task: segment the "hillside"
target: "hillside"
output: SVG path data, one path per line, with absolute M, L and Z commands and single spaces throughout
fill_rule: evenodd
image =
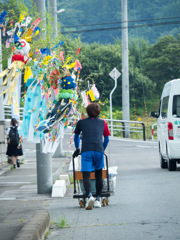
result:
M 157 42 L 157 38 L 163 36 L 172 34 L 176 37 L 180 30 L 179 24 L 165 24 L 164 22 L 180 21 L 180 19 L 171 17 L 175 17 L 180 16 L 179 12 L 180 6 L 180 0 L 134 0 L 128 0 L 128 21 L 135 21 L 129 23 L 129 26 L 132 27 L 136 24 L 159 24 L 163 23 L 163 25 L 155 26 L 148 26 L 137 28 L 129 28 L 129 40 L 135 37 L 142 37 L 147 40 L 151 43 Z M 62 27 L 67 26 L 82 25 L 104 23 L 120 22 L 121 20 L 121 0 L 90 0 L 92 1 L 76 0 L 73 1 L 69 0 L 57 0 L 58 9 L 64 8 L 66 11 L 58 15 L 60 22 Z M 95 41 L 101 43 L 105 43 L 114 42 L 114 38 L 121 38 L 121 30 L 117 29 L 118 30 L 95 31 L 87 33 L 82 32 L 70 35 L 74 38 L 81 34 L 82 41 L 86 42 L 91 43 Z M 108 24 L 93 26 L 76 27 L 70 28 L 62 28 L 62 32 L 73 30 L 95 29 L 110 28 L 117 28 L 121 27 L 121 23 L 115 24 Z M 138 20 L 158 19 L 160 18 L 162 20 L 146 21 L 142 21 L 138 22 Z M 169 18 L 171 19 L 162 19 L 163 18 Z
M 108 43 L 114 43 L 115 39 L 120 38 L 121 40 L 121 0 L 93 0 L 89 1 L 85 0 L 57 0 L 57 9 L 65 9 L 65 12 L 58 14 L 59 22 L 61 26 L 63 34 L 76 38 L 80 35 L 82 41 L 90 43 L 97 42 L 105 44 Z M 128 10 L 129 30 L 129 40 L 136 38 L 143 38 L 147 40 L 152 44 L 157 42 L 157 38 L 172 34 L 176 37 L 180 30 L 179 23 L 180 25 L 180 16 L 179 12 L 180 6 L 180 0 L 132 0 L 128 0 Z M 29 0 L 24 0 L 25 4 L 29 7 L 31 3 Z M 66 32 L 78 31 L 78 33 L 68 33 Z M 102 30 L 105 28 L 109 28 L 111 30 Z M 90 32 L 82 32 L 85 30 L 90 30 Z M 91 31 L 93 29 L 99 29 L 101 30 Z M 80 27 L 77 25 L 87 25 Z M 134 26 L 138 24 L 138 29 Z M 64 28 L 67 26 L 71 26 L 73 27 Z

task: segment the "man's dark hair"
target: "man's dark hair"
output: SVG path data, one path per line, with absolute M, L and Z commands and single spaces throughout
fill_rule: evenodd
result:
M 12 126 L 16 126 L 17 122 L 18 121 L 14 118 L 11 119 L 11 124 Z
M 100 114 L 101 110 L 100 106 L 98 106 L 100 105 L 96 103 L 93 103 L 89 104 L 86 108 L 87 113 L 89 117 L 96 117 Z

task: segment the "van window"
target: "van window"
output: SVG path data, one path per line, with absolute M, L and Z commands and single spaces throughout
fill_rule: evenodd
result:
M 173 112 L 173 114 L 172 112 L 173 117 L 180 117 L 180 95 L 174 95 L 173 98 L 173 109 L 172 107 Z
M 167 96 L 163 98 L 162 101 L 162 105 L 161 114 L 162 118 L 167 118 L 168 108 L 168 106 L 169 96 Z

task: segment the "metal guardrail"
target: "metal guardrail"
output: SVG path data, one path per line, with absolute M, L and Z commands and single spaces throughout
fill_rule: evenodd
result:
M 113 136 L 114 131 L 124 132 L 123 133 L 123 138 L 125 138 L 125 131 L 131 132 L 142 133 L 143 133 L 143 140 L 146 141 L 145 130 L 145 124 L 142 122 L 138 121 L 134 121 L 118 120 L 104 119 L 107 123 L 110 122 L 110 124 L 108 124 L 109 129 L 110 127 L 111 132 L 111 136 Z M 130 126 L 125 126 L 126 123 L 133 123 L 142 125 L 142 127 L 141 127 L 133 126 L 135 127 L 128 125 Z M 122 125 L 122 126 L 111 124 L 114 123 L 121 123 Z
M 139 133 L 143 133 L 143 138 L 144 142 L 146 140 L 145 131 L 145 124 L 142 122 L 138 121 L 134 121 L 118 120 L 104 119 L 108 124 L 109 129 L 110 127 L 111 132 L 111 136 L 115 135 L 114 134 L 114 131 L 119 132 L 123 132 L 123 138 L 125 138 L 125 131 Z M 8 106 L 4 105 L 4 111 L 5 119 L 11 118 L 12 117 L 11 110 L 11 106 Z M 24 119 L 23 118 L 23 108 L 20 107 L 19 109 L 20 113 L 20 120 Z M 137 124 L 143 125 L 142 126 L 142 127 L 126 125 L 125 127 L 126 122 L 128 124 L 132 123 Z M 114 123 L 120 123 L 123 125 L 121 126 L 112 124 Z M 70 122 L 72 122 L 71 119 Z M 109 123 L 110 121 L 110 125 Z
M 12 118 L 11 106 L 7 105 L 9 106 L 5 105 L 4 106 L 4 115 L 5 119 L 7 119 L 10 118 L 8 119 Z M 19 109 L 20 113 L 20 120 L 24 119 L 23 118 L 23 108 L 20 107 Z

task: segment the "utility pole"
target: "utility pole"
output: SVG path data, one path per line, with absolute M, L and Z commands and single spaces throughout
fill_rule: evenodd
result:
M 45 10 L 46 12 L 45 0 L 33 0 L 33 1 L 36 5 L 38 14 L 39 13 L 41 13 L 41 19 L 42 21 L 46 21 Z M 45 37 L 45 33 L 42 33 L 41 31 L 41 37 Z M 46 24 L 44 22 L 44 30 L 46 28 Z
M 65 11 L 65 9 L 61 9 L 57 11 L 57 1 L 55 0 L 48 0 L 48 10 L 49 12 L 53 18 L 51 24 L 52 24 L 53 32 L 53 37 L 56 38 L 57 36 L 57 30 L 58 32 L 57 23 L 57 14 Z
M 56 38 L 57 36 L 57 4 L 56 0 L 48 0 L 48 10 L 52 17 L 53 18 L 51 24 L 52 24 L 53 32 L 53 37 Z
M 122 19 L 122 104 L 123 120 L 125 120 L 129 121 L 130 116 L 129 105 L 129 72 L 128 53 L 128 28 L 127 5 L 127 0 L 121 0 Z M 125 138 L 129 138 L 130 136 L 129 127 L 129 123 L 125 123 Z
M 46 154 L 42 152 L 43 146 L 43 142 L 41 139 L 40 143 L 37 143 L 36 146 L 36 153 L 37 179 L 37 188 L 38 194 L 40 194 L 51 193 L 52 189 L 52 167 L 51 160 L 52 154 L 48 153 Z M 35 5 L 36 3 L 37 8 L 37 12 L 41 13 L 41 18 L 42 20 L 46 20 L 45 15 L 45 0 L 34 0 Z M 40 36 L 44 37 L 46 35 L 44 34 Z

